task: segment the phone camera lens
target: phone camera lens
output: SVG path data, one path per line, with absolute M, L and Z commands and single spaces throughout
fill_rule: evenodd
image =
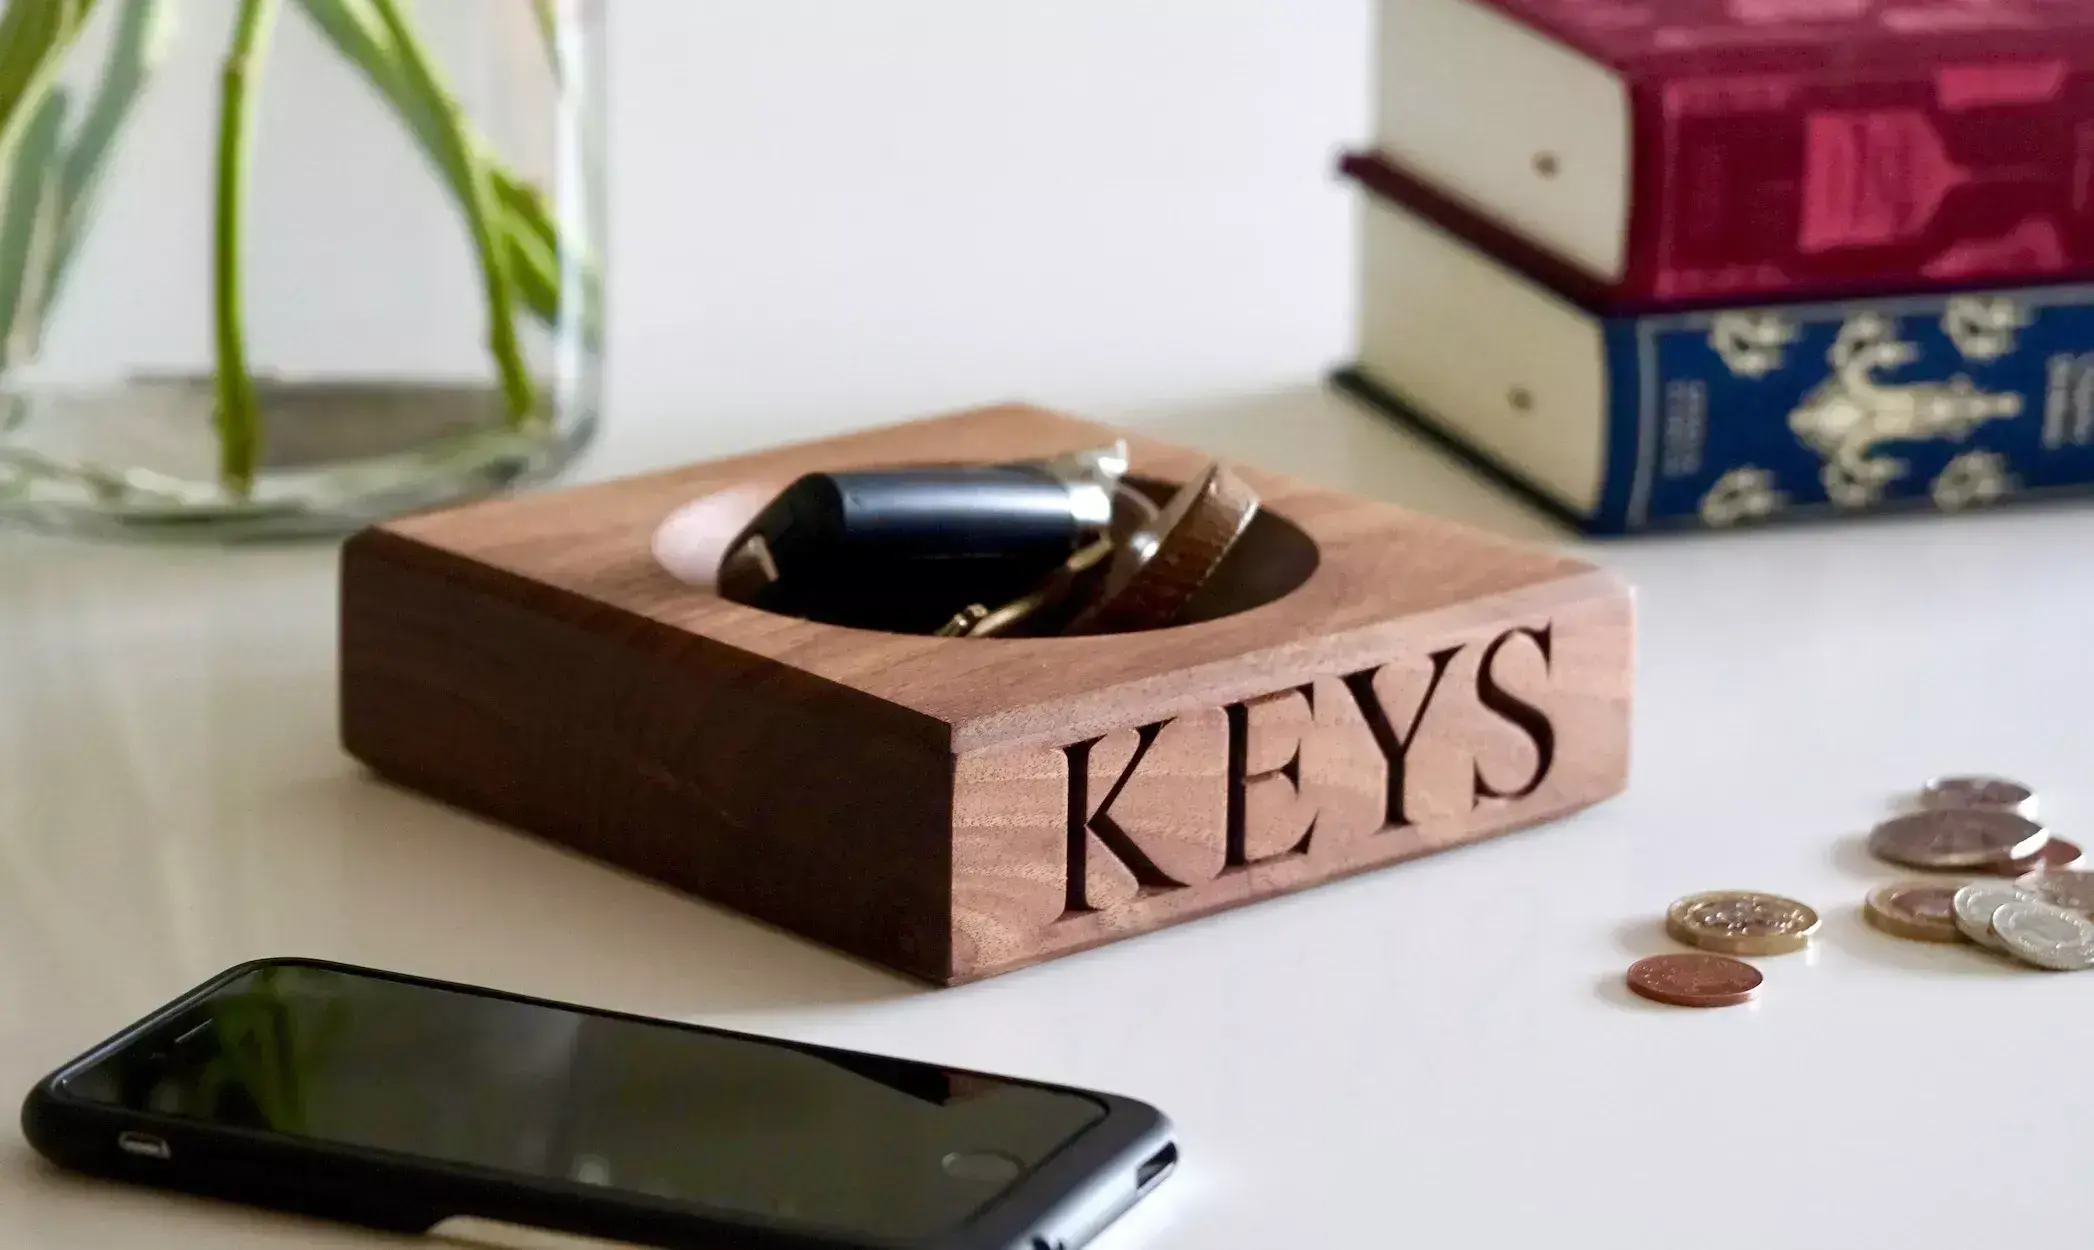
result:
M 1023 1170 L 1023 1165 L 1010 1155 L 991 1150 L 968 1150 L 949 1153 L 943 1157 L 942 1166 L 946 1174 L 954 1179 L 978 1184 L 1005 1184 L 1016 1178 Z

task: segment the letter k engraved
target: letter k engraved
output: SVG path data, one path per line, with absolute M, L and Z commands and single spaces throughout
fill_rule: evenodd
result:
M 1187 713 L 1172 721 L 1119 733 L 1068 749 L 1070 764 L 1068 906 L 1071 911 L 1104 910 L 1130 903 L 1143 893 L 1173 890 L 1213 880 L 1224 868 L 1228 846 L 1228 800 L 1229 720 L 1223 708 Z

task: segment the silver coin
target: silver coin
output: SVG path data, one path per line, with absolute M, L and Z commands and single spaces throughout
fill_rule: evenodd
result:
M 1883 821 L 1870 835 L 1869 846 L 1875 856 L 1902 865 L 1926 869 L 1955 869 L 1978 868 L 2029 858 L 2040 852 L 2050 839 L 2045 828 L 2014 812 L 1988 808 L 1942 809 L 1920 811 Z
M 2015 884 L 2023 890 L 2047 903 L 2094 918 L 2094 872 L 2060 872 L 2039 870 L 2019 878 Z
M 1953 903 L 1958 928 L 1974 942 L 1995 950 L 2005 950 L 2004 946 L 1994 927 L 1994 914 L 2008 903 L 2037 901 L 2015 885 L 1995 882 L 1968 885 L 1957 891 Z
M 2094 969 L 2094 920 L 2075 912 L 2035 900 L 2010 901 L 1997 909 L 1993 919 L 1996 934 L 2005 949 L 2023 961 L 2037 967 L 2058 971 L 2083 971 Z
M 2005 810 L 2032 817 L 2036 814 L 2036 793 L 2023 783 L 2000 777 L 1971 775 L 1939 777 L 1928 782 L 1919 793 L 1921 806 L 1931 809 L 1967 809 L 1972 808 Z

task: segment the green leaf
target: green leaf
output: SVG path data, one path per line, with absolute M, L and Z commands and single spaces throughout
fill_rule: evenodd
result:
M 34 335 L 40 326 L 42 256 L 52 243 L 56 182 L 61 165 L 59 144 L 68 103 L 63 91 L 47 91 L 16 145 L 0 212 L 0 367 L 11 366 L 26 353 L 23 338 Z
M 174 9 L 169 0 L 125 0 L 95 95 L 66 153 L 57 195 L 56 232 L 42 286 L 45 319 L 63 287 L 63 282 L 93 209 L 109 153 L 154 72 L 166 54 L 174 27 Z

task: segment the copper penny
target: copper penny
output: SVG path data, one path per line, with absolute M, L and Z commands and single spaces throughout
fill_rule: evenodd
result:
M 1992 870 L 2002 876 L 2017 877 L 2030 873 L 2072 871 L 2081 864 L 2085 854 L 2079 846 L 2053 836 L 2035 856 L 2000 864 Z
M 1873 926 L 1891 935 L 1911 940 L 1959 944 L 1967 939 L 1955 922 L 1954 899 L 1958 887 L 1927 882 L 1907 882 L 1880 887 L 1868 896 L 1864 913 Z
M 1643 959 L 1631 966 L 1627 973 L 1627 984 L 1634 993 L 1653 1001 L 1682 1007 L 1711 1008 L 1739 1005 L 1756 999 L 1764 976 L 1749 964 L 1723 956 L 1707 954 L 1672 954 Z
M 1155 521 L 1122 546 L 1114 561 L 1098 599 L 1072 622 L 1065 633 L 1078 635 L 1129 632 L 1167 627 L 1177 622 L 1199 591 L 1214 575 L 1255 518 L 1261 502 L 1254 489 L 1217 463 L 1176 492 Z
M 1919 798 L 1922 807 L 1936 809 L 1987 808 L 2005 810 L 2033 817 L 2035 813 L 2036 795 L 2032 788 L 2022 783 L 2005 778 L 1985 776 L 1954 776 L 1934 778 L 1922 788 Z
M 2038 854 L 2049 839 L 2044 827 L 2023 816 L 1999 808 L 1929 809 L 1888 820 L 1878 825 L 1868 838 L 1871 852 L 1879 858 L 1902 865 L 1932 870 L 1986 868 L 2005 862 L 2029 858 Z

